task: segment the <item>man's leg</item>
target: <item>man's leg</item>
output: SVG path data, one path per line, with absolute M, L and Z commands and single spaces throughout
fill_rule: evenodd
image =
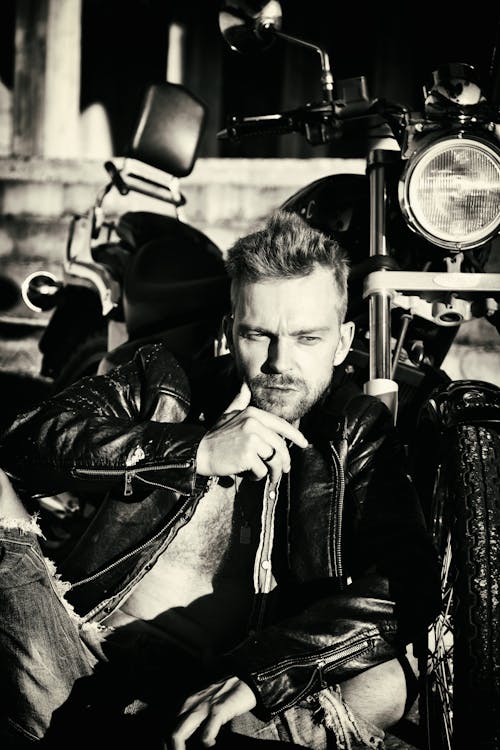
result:
M 30 516 L 16 495 L 6 475 L 0 469 L 0 662 L 2 666 L 0 673 L 0 738 L 2 747 L 21 747 L 23 740 L 38 740 L 45 736 L 53 716 L 67 701 L 77 680 L 91 673 L 96 660 L 80 640 L 78 620 L 61 596 L 60 583 L 41 552 L 37 537 L 40 533 L 35 519 Z
M 407 701 L 408 687 L 404 672 L 400 662 L 395 659 L 367 670 L 361 674 L 342 683 L 341 688 L 343 699 L 356 714 L 379 727 L 386 729 L 395 724 L 403 717 Z

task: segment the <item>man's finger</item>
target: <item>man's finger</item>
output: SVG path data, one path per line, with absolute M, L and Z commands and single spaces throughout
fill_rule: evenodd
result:
M 254 417 L 267 427 L 285 438 L 287 438 L 301 448 L 306 448 L 309 444 L 304 435 L 296 428 L 284 419 L 271 413 L 255 407 L 251 407 L 247 412 L 248 415 Z
M 222 726 L 226 723 L 227 719 L 224 719 L 219 713 L 212 713 L 208 719 L 202 735 L 202 741 L 205 746 L 210 747 L 214 746 L 219 732 Z
M 250 403 L 251 397 L 251 393 L 249 388 L 246 382 L 243 382 L 240 390 L 234 399 L 229 406 L 225 409 L 224 414 L 227 414 L 231 412 L 244 410 Z
M 176 727 L 172 734 L 172 738 L 173 750 L 185 750 L 185 744 L 187 739 L 189 739 L 207 717 L 209 712 L 207 703 L 203 702 L 190 712 L 184 715 L 184 717 Z
M 258 451 L 259 456 L 265 463 L 269 463 L 273 459 L 278 457 L 283 471 L 286 473 L 290 470 L 290 455 L 286 444 L 282 437 L 275 432 L 264 425 L 260 421 L 255 420 L 253 426 L 253 430 L 263 441 Z
M 276 454 L 271 460 L 264 462 L 268 465 L 268 470 L 269 480 L 272 488 L 274 488 L 280 479 L 284 469 L 281 461 Z

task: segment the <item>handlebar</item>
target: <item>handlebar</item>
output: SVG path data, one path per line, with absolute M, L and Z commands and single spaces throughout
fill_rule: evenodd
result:
M 304 134 L 311 143 L 320 143 L 329 141 L 339 126 L 333 105 L 329 101 L 314 105 L 309 105 L 281 113 L 251 116 L 232 115 L 228 119 L 227 127 L 220 131 L 216 136 L 221 139 L 238 140 L 239 138 L 254 135 L 279 135 L 296 132 Z
M 254 135 L 278 135 L 296 132 L 304 135 L 307 141 L 313 145 L 324 144 L 336 138 L 360 128 L 366 132 L 371 128 L 388 122 L 388 118 L 384 115 L 385 107 L 377 100 L 358 99 L 351 101 L 323 102 L 319 104 L 312 104 L 282 113 L 251 116 L 232 115 L 228 119 L 226 127 L 217 134 L 218 139 L 231 140 L 238 140 L 243 137 Z
M 250 116 L 244 117 L 236 115 L 229 116 L 226 128 L 218 132 L 217 137 L 221 139 L 232 139 L 244 136 L 259 135 L 264 134 L 279 135 L 294 132 L 298 129 L 290 116 L 285 113 L 280 113 L 258 116 Z

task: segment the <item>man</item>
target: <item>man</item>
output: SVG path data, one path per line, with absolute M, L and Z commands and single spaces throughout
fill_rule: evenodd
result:
M 104 716 L 113 727 L 138 725 L 153 738 L 167 734 L 176 750 L 197 739 L 207 747 L 225 740 L 231 748 L 279 740 L 293 747 L 324 748 L 334 737 L 339 748 L 382 747 L 383 729 L 399 720 L 405 708 L 405 648 L 437 614 L 440 601 L 436 560 L 386 407 L 375 399 L 331 386 L 334 369 L 347 357 L 354 325 L 345 321 L 348 264 L 340 247 L 293 215 L 277 211 L 261 230 L 235 242 L 226 263 L 232 280 L 232 314 L 224 325 L 232 357 L 220 357 L 189 378 L 162 346 L 143 347 L 131 362 L 105 375 L 81 381 L 19 420 L 4 438 L 1 461 L 15 482 L 41 493 L 109 487 L 109 493 L 84 535 L 60 568 L 75 615 L 57 590 L 59 578 L 48 575 L 34 535 L 34 524 L 6 483 L 1 530 L 4 623 L 0 644 L 6 665 L 3 732 L 7 737 L 53 739 Z

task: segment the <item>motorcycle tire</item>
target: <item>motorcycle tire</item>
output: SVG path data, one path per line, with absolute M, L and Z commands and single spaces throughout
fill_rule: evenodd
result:
M 54 381 L 54 392 L 58 392 L 62 390 L 85 376 L 96 374 L 100 363 L 107 352 L 107 331 L 103 330 L 91 334 L 78 345 L 58 374 Z
M 424 684 L 420 703 L 421 719 L 425 727 L 428 750 L 498 750 L 500 746 L 500 436 L 489 426 L 461 424 L 448 431 L 446 455 L 437 472 L 429 522 L 441 559 L 442 611 L 428 633 Z

